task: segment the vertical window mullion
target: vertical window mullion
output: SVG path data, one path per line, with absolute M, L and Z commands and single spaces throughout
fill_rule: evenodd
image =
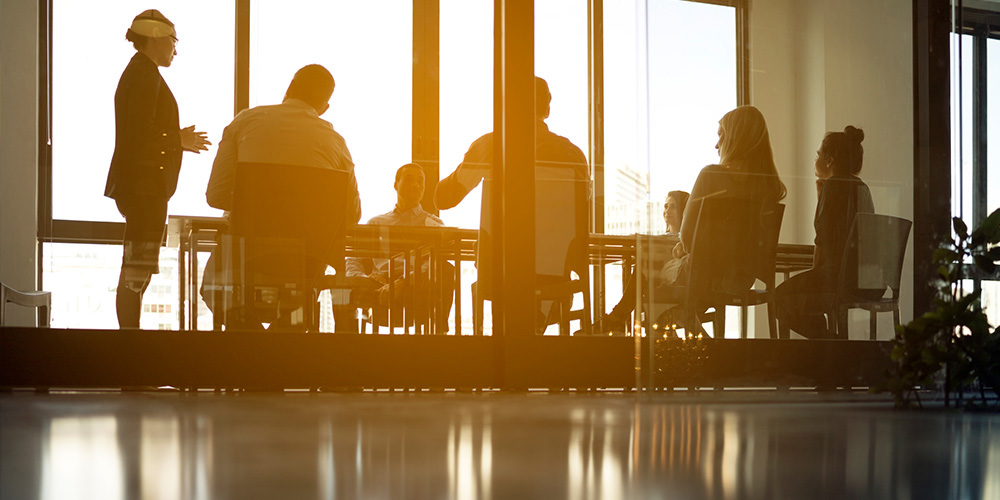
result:
M 234 115 L 249 107 L 249 80 L 250 58 L 250 0 L 236 0 L 235 17 L 236 28 L 235 33 L 235 76 L 234 81 L 235 85 L 234 98 Z

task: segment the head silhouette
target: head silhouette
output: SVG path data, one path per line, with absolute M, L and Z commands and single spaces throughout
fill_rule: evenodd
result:
M 668 192 L 663 208 L 663 217 L 668 227 L 668 232 L 675 233 L 680 231 L 683 214 L 688 200 L 690 196 L 688 192 L 677 190 Z
M 778 199 L 784 198 L 786 190 L 778 175 L 774 160 L 766 122 L 761 112 L 755 106 L 745 105 L 728 112 L 719 122 L 719 140 L 716 146 L 719 152 L 721 165 L 756 177 L 751 180 L 751 191 L 758 195 L 774 196 Z
M 551 94 L 546 81 L 542 78 L 535 76 L 535 110 L 536 118 L 543 120 L 549 117 L 550 110 Z
M 425 174 L 423 169 L 420 165 L 413 163 L 408 163 L 398 168 L 395 175 L 394 188 L 397 193 L 397 208 L 403 211 L 409 210 L 419 205 L 423 197 L 425 188 Z
M 861 129 L 848 125 L 843 132 L 829 132 L 825 136 L 818 152 L 819 160 L 827 162 L 831 166 L 835 175 L 856 175 L 862 170 L 863 154 L 863 148 L 861 144 L 864 139 L 864 133 Z
M 317 64 L 310 64 L 298 70 L 295 74 L 286 92 L 284 100 L 293 99 L 301 100 L 309 104 L 316 109 L 318 114 L 322 115 L 329 107 L 329 101 L 334 90 L 335 84 L 334 78 L 326 68 Z
M 142 12 L 133 19 L 132 23 L 126 32 L 125 38 L 132 43 L 135 49 L 146 56 L 159 66 L 169 67 L 176 53 L 175 44 L 177 40 L 174 24 L 156 9 L 150 9 Z

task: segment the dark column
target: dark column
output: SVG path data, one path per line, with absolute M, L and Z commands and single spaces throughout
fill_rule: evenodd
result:
M 593 195 L 589 228 L 591 232 L 604 233 L 605 229 L 604 209 L 605 205 L 604 132 L 604 89 L 603 0 L 588 0 L 588 21 L 589 109 L 589 157 L 593 182 Z M 606 310 L 604 301 L 605 277 L 604 265 L 595 269 L 593 289 L 600 291 L 592 296 L 594 316 L 596 318 Z
M 930 284 L 937 272 L 932 263 L 932 254 L 940 243 L 951 237 L 951 177 L 949 40 L 951 33 L 951 9 L 949 0 L 914 0 L 913 7 L 914 124 L 914 223 L 913 227 L 914 277 L 913 311 L 916 317 L 931 308 L 935 290 Z
M 249 107 L 250 26 L 250 0 L 236 0 L 235 55 L 235 70 L 234 115 Z
M 534 92 L 534 0 L 497 0 L 496 5 L 497 24 L 500 30 L 494 34 L 499 57 L 495 66 L 499 78 L 495 78 L 495 131 L 494 150 L 502 156 L 494 164 L 494 208 L 499 202 L 501 218 L 494 217 L 492 222 L 500 228 L 498 242 L 501 248 L 502 275 L 494 281 L 494 297 L 499 297 L 500 313 L 494 312 L 494 334 L 506 336 L 534 336 L 535 305 L 534 294 L 535 269 L 534 136 L 535 117 Z
M 434 213 L 440 213 L 432 200 L 440 177 L 439 156 L 440 117 L 439 110 L 439 69 L 440 65 L 439 44 L 440 37 L 439 0 L 413 0 L 413 47 L 412 100 L 412 161 L 422 166 L 425 172 L 426 186 L 422 203 L 425 209 Z

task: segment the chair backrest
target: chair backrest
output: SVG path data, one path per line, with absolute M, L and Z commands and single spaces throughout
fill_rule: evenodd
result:
M 339 270 L 343 269 L 347 173 L 330 169 L 276 164 L 239 162 L 237 166 L 233 208 L 230 215 L 230 233 L 242 246 L 246 262 L 253 265 L 257 273 L 283 279 L 304 274 L 308 276 L 322 275 L 326 265 L 331 265 Z
M 776 252 L 784 205 L 744 199 L 719 197 L 702 200 L 698 213 L 690 255 L 688 289 L 692 294 L 709 296 L 713 293 L 740 293 L 752 287 L 755 279 L 761 279 L 771 290 L 774 284 Z
M 589 281 L 589 219 L 588 180 L 579 178 L 572 166 L 537 165 L 535 169 L 536 178 L 535 193 L 535 269 L 538 276 L 547 278 L 568 279 L 571 271 L 575 271 L 582 279 Z M 484 182 L 479 243 L 477 249 L 477 261 L 480 286 L 489 287 L 492 262 L 492 240 L 489 230 L 492 218 L 489 210 L 492 194 L 492 179 L 486 178 Z
M 843 255 L 838 283 L 838 293 L 850 295 L 871 295 L 880 296 L 888 288 L 892 291 L 892 298 L 898 298 L 904 257 L 912 222 L 908 220 L 892 216 L 869 213 L 857 213 L 850 231 Z

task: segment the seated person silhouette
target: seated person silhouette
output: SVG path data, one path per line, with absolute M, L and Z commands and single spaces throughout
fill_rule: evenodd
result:
M 440 227 L 444 225 L 441 219 L 423 209 L 421 203 L 425 190 L 425 172 L 419 164 L 409 163 L 397 169 L 393 186 L 397 196 L 397 203 L 393 210 L 370 219 L 367 225 L 388 226 Z M 437 333 L 447 333 L 454 288 L 454 267 L 445 263 L 439 271 L 441 282 L 437 284 L 425 280 L 424 285 L 430 289 L 410 291 L 415 311 L 408 311 L 408 325 L 413 323 L 413 317 L 421 318 L 427 316 L 428 301 L 426 296 L 440 284 L 440 294 L 437 313 Z M 346 260 L 346 275 L 367 278 L 373 293 L 369 296 L 369 302 L 374 302 L 376 314 L 384 315 L 389 304 L 389 292 L 390 261 L 383 258 L 352 258 Z M 397 257 L 392 262 L 392 275 L 399 276 L 391 288 L 395 299 L 405 292 L 407 277 L 402 276 L 404 259 Z M 352 317 L 343 317 L 343 311 L 339 311 L 337 325 L 357 325 Z M 402 324 L 402 308 L 394 308 L 392 312 L 392 325 Z M 421 265 L 421 272 L 428 275 L 429 265 L 425 260 Z M 378 324 L 389 324 L 383 318 Z M 338 327 L 338 331 L 350 331 Z
M 611 312 L 605 315 L 599 323 L 599 327 L 602 333 L 624 333 L 632 313 L 635 309 L 637 289 L 636 271 L 634 268 L 630 273 L 625 282 L 622 299 L 613 307 Z M 668 193 L 663 208 L 663 218 L 666 224 L 667 235 L 676 235 L 680 231 L 684 209 L 691 194 L 684 191 L 675 190 Z M 674 281 L 669 278 L 677 271 L 678 259 L 668 258 L 659 269 L 659 276 L 654 277 L 654 281 Z
M 836 291 L 844 252 L 856 213 L 874 213 L 874 204 L 869 188 L 858 176 L 862 167 L 864 134 L 862 130 L 848 125 L 843 132 L 830 132 L 826 134 L 818 150 L 814 166 L 815 170 L 818 201 L 814 217 L 815 239 L 813 267 L 784 281 L 776 289 L 777 319 L 784 338 L 790 329 L 807 338 L 834 338 L 835 318 L 829 318 L 829 326 L 825 314 L 833 310 L 832 295 Z
M 566 229 L 573 229 L 573 223 L 581 219 L 586 220 L 589 208 L 586 203 L 576 203 L 572 200 L 565 200 L 559 182 L 547 182 L 542 180 L 556 178 L 585 184 L 587 200 L 592 197 L 592 187 L 587 159 L 581 150 L 568 139 L 550 131 L 544 121 L 549 116 L 551 96 L 547 83 L 544 79 L 535 76 L 535 117 L 536 227 L 536 270 L 538 283 L 569 278 L 564 276 L 565 248 L 558 250 L 563 243 L 564 234 L 544 229 L 551 225 L 560 225 Z M 436 186 L 435 203 L 441 210 L 455 207 L 480 183 L 491 178 L 493 163 L 493 132 L 482 136 L 472 143 L 459 166 Z M 486 272 L 481 264 L 489 261 L 490 257 L 483 258 L 489 251 L 488 235 L 492 195 L 490 182 L 485 182 L 481 202 L 481 222 L 477 261 L 479 269 L 477 286 L 481 293 L 489 293 L 490 272 Z M 547 317 L 547 310 L 539 311 L 541 317 Z M 543 310 L 551 304 L 542 304 Z M 519 164 L 509 168 L 519 168 Z
M 327 169 L 347 172 L 346 203 L 346 224 L 355 224 L 360 218 L 360 201 L 352 158 L 343 137 L 333 129 L 331 123 L 319 117 L 329 109 L 329 101 L 335 88 L 335 81 L 327 69 L 319 65 L 308 65 L 296 71 L 281 104 L 260 106 L 241 111 L 224 130 L 212 168 L 206 194 L 207 201 L 210 206 L 229 212 L 233 206 L 237 161 Z M 227 284 L 232 284 L 232 270 L 223 268 L 219 255 L 219 245 L 206 264 L 201 294 L 207 306 L 219 318 L 232 307 L 231 292 L 226 292 Z M 258 329 L 261 325 L 238 325 Z
M 724 220 L 710 219 L 699 222 L 699 214 L 705 199 L 727 199 L 775 204 L 785 197 L 786 189 L 779 177 L 775 165 L 766 122 L 762 114 L 756 107 L 747 105 L 738 107 L 724 115 L 719 122 L 717 149 L 720 157 L 720 164 L 704 166 L 697 178 L 683 212 L 679 240 L 671 252 L 678 261 L 676 272 L 666 277 L 654 291 L 654 299 L 659 303 L 665 302 L 655 298 L 660 290 L 675 286 L 692 286 L 694 308 L 698 314 L 711 307 L 712 296 L 717 292 L 740 293 L 752 287 L 755 281 L 754 271 L 747 266 L 733 265 L 743 260 L 739 242 L 749 240 L 748 227 L 736 227 Z M 707 236 L 706 241 L 729 241 L 725 248 L 708 249 L 711 258 L 720 260 L 707 267 L 711 272 L 701 278 L 701 283 L 686 283 L 691 258 L 688 251 L 693 246 L 695 227 Z M 669 298 L 671 293 L 662 293 Z

